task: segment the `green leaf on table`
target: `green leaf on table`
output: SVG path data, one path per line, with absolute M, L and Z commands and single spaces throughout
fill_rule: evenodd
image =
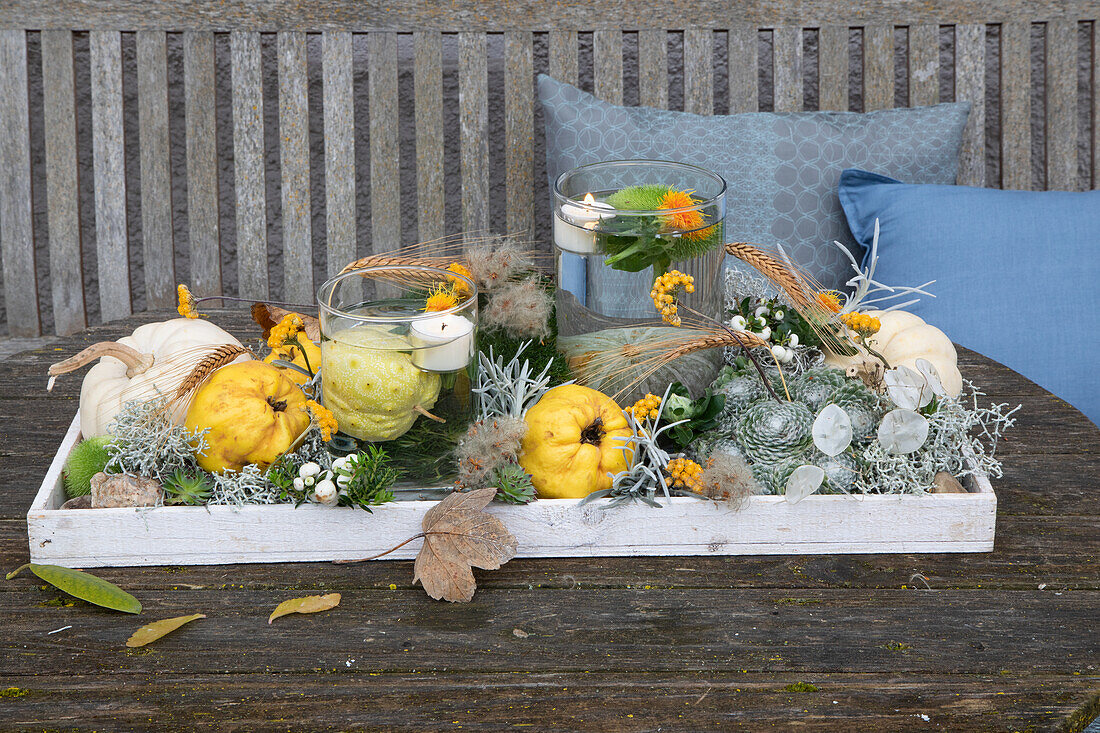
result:
M 269 624 L 279 617 L 294 613 L 300 613 L 304 614 L 325 611 L 335 607 L 339 604 L 342 596 L 338 593 L 332 593 L 321 596 L 316 595 L 288 600 L 279 604 L 269 617 Z
M 70 595 L 98 606 L 128 613 L 139 614 L 142 609 L 141 603 L 133 596 L 115 585 L 85 572 L 54 565 L 29 563 L 7 574 L 6 578 L 10 580 L 27 568 L 38 577 Z
M 159 639 L 186 624 L 201 618 L 206 618 L 206 614 L 194 614 L 161 620 L 144 625 L 131 635 L 126 643 L 126 647 L 141 647 Z

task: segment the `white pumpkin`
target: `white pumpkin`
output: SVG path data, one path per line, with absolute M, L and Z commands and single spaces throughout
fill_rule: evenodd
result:
M 901 310 L 887 311 L 867 311 L 868 315 L 880 319 L 881 329 L 868 340 L 869 346 L 884 357 L 892 368 L 902 365 L 917 369 L 916 360 L 925 359 L 934 366 L 948 395 L 954 397 L 958 396 L 962 387 L 962 377 L 957 366 L 957 353 L 949 337 L 939 329 L 928 324 L 918 316 Z M 830 353 L 826 354 L 826 363 L 842 369 L 857 368 L 868 362 L 879 362 L 860 346 L 858 355 L 843 356 Z
M 51 385 L 55 376 L 77 369 L 99 358 L 99 363 L 90 369 L 83 380 L 80 399 L 81 431 L 85 439 L 106 434 L 108 426 L 121 409 L 124 402 L 148 399 L 174 393 L 196 364 L 218 346 L 227 344 L 242 346 L 235 337 L 209 321 L 179 318 L 140 326 L 131 335 L 114 342 L 103 342 L 92 345 L 77 355 L 50 367 Z M 186 410 L 185 403 L 175 406 L 173 417 L 175 422 L 182 423 Z M 251 359 L 245 353 L 237 361 Z

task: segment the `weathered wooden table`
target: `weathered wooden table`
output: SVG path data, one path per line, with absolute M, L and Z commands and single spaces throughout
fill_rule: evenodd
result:
M 1100 547 L 1100 430 L 1064 403 L 1019 375 L 973 352 L 961 352 L 964 374 L 986 388 L 992 400 L 1024 403 L 1019 422 L 1002 447 L 1006 476 L 994 484 L 999 500 L 996 551 L 986 554 L 514 560 L 499 571 L 479 573 L 477 596 L 467 606 L 433 602 L 412 581 L 411 563 L 382 561 L 354 566 L 321 564 L 101 569 L 97 574 L 133 592 L 146 606 L 142 619 L 94 608 L 24 577 L 0 584 L 0 729 L 325 729 L 448 730 L 463 727 L 623 730 L 802 729 L 833 731 L 1080 730 L 1100 709 L 1100 577 L 1097 554 Z M 45 367 L 94 341 L 117 337 L 158 316 L 148 314 L 101 326 L 0 363 L 0 555 L 5 570 L 27 562 L 26 511 L 77 405 L 80 377 L 62 380 L 52 394 L 45 392 Z M 331 590 L 344 594 L 340 608 L 323 615 L 287 617 L 268 627 L 265 617 L 282 599 Z M 144 649 L 126 650 L 124 640 L 145 621 L 196 612 L 210 616 Z M 212 319 L 238 333 L 253 333 L 242 311 L 218 311 Z

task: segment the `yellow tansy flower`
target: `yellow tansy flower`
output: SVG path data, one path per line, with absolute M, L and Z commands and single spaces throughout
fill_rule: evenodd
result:
M 694 293 L 694 278 L 676 270 L 672 270 L 656 278 L 650 295 L 655 307 L 661 315 L 664 322 L 676 326 L 681 326 L 681 320 L 676 303 L 676 293 L 681 287 L 685 293 Z
M 662 400 L 659 396 L 649 393 L 631 406 L 627 411 L 634 416 L 636 420 L 642 421 L 648 418 L 656 420 L 659 415 Z
M 309 412 L 316 423 L 322 434 L 322 440 L 326 442 L 331 440 L 333 432 L 338 430 L 338 424 L 332 412 L 314 400 L 307 400 L 306 404 Z
M 687 458 L 677 458 L 669 461 L 665 469 L 671 480 L 672 488 L 682 488 L 697 492 L 702 488 L 702 467 L 697 463 Z
M 196 301 L 194 296 L 185 284 L 178 284 L 177 288 L 178 302 L 177 311 L 182 317 L 190 319 L 197 319 L 201 315 L 195 310 Z
M 304 323 L 302 319 L 298 314 L 290 313 L 285 316 L 282 320 L 271 329 L 268 340 L 268 346 L 273 349 L 281 347 L 287 343 L 296 341 L 297 334 L 304 330 Z
M 456 293 L 463 297 L 468 297 L 471 293 L 470 285 L 464 280 L 459 277 L 449 277 L 448 279 Z M 449 271 L 473 281 L 474 277 L 470 270 L 462 264 L 456 262 L 445 268 Z

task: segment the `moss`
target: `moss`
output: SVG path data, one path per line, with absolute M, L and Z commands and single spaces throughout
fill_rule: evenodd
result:
M 788 692 L 796 693 L 801 692 L 816 692 L 820 690 L 816 685 L 799 681 L 788 685 L 784 689 Z
M 886 644 L 879 647 L 891 651 L 899 651 L 903 653 L 907 653 L 912 648 L 911 645 L 894 641 L 891 641 Z
M 56 597 L 36 604 L 40 607 L 61 607 L 68 608 L 76 605 L 76 601 L 60 597 Z
M 9 687 L 4 689 L 0 690 L 0 698 L 20 698 L 29 694 L 28 690 L 16 687 Z
M 780 598 L 773 601 L 776 605 L 793 605 L 804 606 L 824 603 L 819 599 L 793 598 Z
M 549 322 L 550 336 L 540 341 L 534 341 L 524 352 L 524 358 L 530 361 L 534 373 L 538 374 L 553 358 L 553 364 L 550 371 L 551 385 L 557 385 L 570 380 L 573 376 L 564 356 L 558 352 L 556 345 L 557 330 L 556 317 L 552 315 Z M 491 346 L 495 356 L 501 356 L 506 360 L 510 360 L 524 341 L 508 336 L 502 329 L 480 330 L 478 334 L 478 350 L 488 354 Z

